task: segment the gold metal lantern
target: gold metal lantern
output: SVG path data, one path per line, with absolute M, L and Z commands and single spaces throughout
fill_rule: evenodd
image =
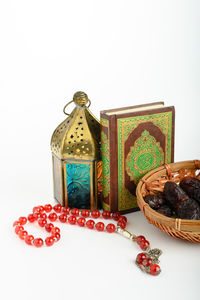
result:
M 73 95 L 73 100 L 66 104 L 63 110 L 68 117 L 57 127 L 52 136 L 51 145 L 53 164 L 54 194 L 55 199 L 64 206 L 75 207 L 82 209 L 95 209 L 98 205 L 98 192 L 101 192 L 96 188 L 98 187 L 101 174 L 100 147 L 100 123 L 88 109 L 91 103 L 87 95 L 83 92 L 78 92 Z M 65 112 L 66 107 L 73 102 L 76 106 L 70 114 Z

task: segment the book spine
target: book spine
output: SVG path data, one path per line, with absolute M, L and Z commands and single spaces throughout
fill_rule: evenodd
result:
M 100 118 L 101 138 L 101 146 L 102 166 L 102 205 L 104 210 L 109 210 L 109 212 L 111 208 L 110 205 L 110 189 L 111 191 L 110 182 L 110 122 L 109 117 L 102 113 L 100 113 Z
M 118 150 L 117 127 L 117 120 L 116 115 L 112 115 L 111 117 L 110 115 L 110 129 L 109 134 L 110 154 L 110 211 L 114 212 L 119 210 L 118 209 Z

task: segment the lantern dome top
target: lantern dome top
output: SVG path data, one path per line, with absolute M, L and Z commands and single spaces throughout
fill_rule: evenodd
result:
M 85 106 L 88 102 L 89 100 L 87 94 L 83 92 L 79 91 L 80 92 L 76 92 L 73 97 L 73 101 L 78 105 L 81 106 Z
M 100 155 L 100 124 L 99 122 L 85 105 L 90 101 L 87 95 L 83 92 L 78 92 L 74 94 L 73 99 L 74 100 L 69 103 L 74 102 L 76 106 L 70 115 L 57 127 L 52 136 L 51 143 L 51 147 L 52 153 L 62 160 L 68 159 L 72 159 L 94 160 L 99 159 Z

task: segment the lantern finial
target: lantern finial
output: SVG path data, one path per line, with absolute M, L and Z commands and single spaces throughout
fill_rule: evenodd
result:
M 75 93 L 73 97 L 73 101 L 78 105 L 82 107 L 86 105 L 87 104 L 89 100 L 87 94 L 83 92 L 79 91 Z

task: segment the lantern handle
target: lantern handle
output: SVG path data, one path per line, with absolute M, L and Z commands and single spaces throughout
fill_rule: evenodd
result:
M 69 116 L 70 114 L 65 111 L 66 107 L 73 102 L 75 101 L 73 100 L 72 100 L 66 104 L 63 109 L 64 114 L 65 114 Z M 89 108 L 91 104 L 91 102 L 89 98 L 88 101 L 89 102 L 88 106 L 84 106 L 87 108 Z
M 65 114 L 69 116 L 70 114 L 65 112 L 66 107 L 71 103 L 75 101 L 72 100 L 66 104 L 63 109 L 64 114 Z

